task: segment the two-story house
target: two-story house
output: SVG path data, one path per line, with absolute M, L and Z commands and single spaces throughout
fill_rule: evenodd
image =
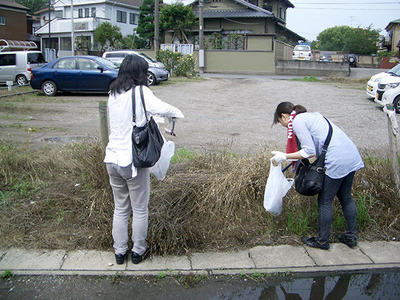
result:
M 93 50 L 98 48 L 94 40 L 94 32 L 96 28 L 104 22 L 108 22 L 119 27 L 123 36 L 132 35 L 138 23 L 141 0 L 64 0 L 54 2 L 53 6 L 50 10 L 50 23 L 49 20 L 49 9 L 44 9 L 36 13 L 40 16 L 41 26 L 35 30 L 35 35 L 40 36 L 42 48 L 52 48 L 57 50 L 59 56 L 72 55 L 71 39 L 72 25 L 73 24 L 74 37 L 86 40 Z M 73 4 L 73 18 L 71 18 L 71 8 Z
M 27 39 L 27 14 L 28 8 L 22 5 L 10 0 L 0 0 L 0 39 L 26 41 Z
M 203 28 L 205 49 L 204 54 L 204 72 L 232 73 L 271 74 L 275 73 L 275 61 L 284 58 L 283 53 L 292 53 L 292 48 L 288 43 L 294 45 L 303 38 L 286 27 L 286 12 L 288 8 L 294 8 L 293 4 L 287 0 L 203 0 Z M 180 43 L 184 42 L 177 32 L 171 31 L 164 34 L 165 44 Z M 199 25 L 193 27 L 189 35 L 189 40 L 198 46 Z M 199 0 L 196 0 L 190 4 L 195 15 L 199 16 Z M 199 55 L 199 62 L 203 60 Z

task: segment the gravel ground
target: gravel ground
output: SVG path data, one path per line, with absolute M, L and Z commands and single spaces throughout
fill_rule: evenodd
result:
M 155 94 L 161 99 L 181 109 L 185 115 L 185 119 L 178 121 L 176 128 L 177 137 L 170 137 L 178 146 L 200 151 L 210 150 L 230 146 L 232 151 L 243 154 L 258 151 L 263 148 L 283 150 L 285 145 L 285 129 L 278 125 L 271 127 L 274 109 L 279 102 L 288 101 L 306 106 L 309 111 L 319 111 L 344 130 L 360 149 L 385 150 L 388 146 L 387 121 L 384 113 L 372 101 L 368 100 L 364 90 L 347 88 L 342 84 L 336 84 L 282 80 L 271 78 L 228 78 L 210 78 L 203 80 L 172 84 L 162 84 L 152 88 Z M 67 142 L 71 137 L 82 136 L 100 136 L 99 124 L 98 101 L 105 101 L 108 95 L 64 94 L 54 97 L 40 97 L 34 94 L 25 96 L 26 100 L 13 103 L 18 107 L 26 107 L 27 111 L 20 110 L 12 112 L 0 110 L 1 138 L 18 141 L 26 144 L 41 145 L 46 144 L 45 140 L 55 137 Z M 17 97 L 12 97 L 1 100 L 12 103 Z M 167 123 L 160 128 L 171 126 Z M 35 129 L 29 133 L 29 128 Z

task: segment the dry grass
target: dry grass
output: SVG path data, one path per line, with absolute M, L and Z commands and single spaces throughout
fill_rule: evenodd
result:
M 261 245 L 298 243 L 299 236 L 317 232 L 317 206 L 315 197 L 304 197 L 291 190 L 284 200 L 284 206 L 281 216 L 273 217 L 266 213 L 262 205 L 265 185 L 269 169 L 269 154 L 263 152 L 253 156 L 239 157 L 228 152 L 223 153 L 197 154 L 171 165 L 167 178 L 163 182 L 152 181 L 152 185 L 149 209 L 150 217 L 148 240 L 155 254 L 180 254 L 189 251 L 211 249 L 235 249 Z M 0 146 L 0 233 L 2 237 L 0 247 L 14 246 L 32 248 L 65 249 L 112 249 L 111 226 L 113 211 L 113 201 L 103 160 L 104 155 L 102 147 L 97 143 L 76 145 L 44 152 L 28 153 L 2 142 Z M 360 235 L 362 239 L 391 239 L 400 235 L 400 214 L 399 195 L 395 189 L 388 162 L 384 159 L 368 157 L 365 161 L 367 167 L 357 174 L 353 192 L 358 203 Z M 339 207 L 335 204 L 335 219 L 333 230 L 343 230 L 344 222 Z

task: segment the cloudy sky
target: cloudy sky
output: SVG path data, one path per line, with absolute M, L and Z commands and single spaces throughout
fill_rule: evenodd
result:
M 384 30 L 390 21 L 400 19 L 400 1 L 392 0 L 290 0 L 295 7 L 287 10 L 287 27 L 302 36 L 311 41 L 316 39 L 317 35 L 326 28 L 343 25 L 347 25 L 355 27 L 359 26 L 364 28 L 371 25 L 373 29 L 378 29 L 382 30 L 381 34 L 385 35 L 386 31 Z M 164 0 L 165 3 L 180 2 L 189 3 L 193 0 Z
M 400 1 L 390 0 L 298 0 L 290 0 L 295 7 L 287 10 L 287 27 L 295 32 L 311 41 L 316 39 L 317 35 L 326 28 L 343 25 L 366 27 L 371 25 L 373 29 L 378 29 L 382 30 L 381 34 L 386 34 L 385 28 L 391 21 L 400 19 Z

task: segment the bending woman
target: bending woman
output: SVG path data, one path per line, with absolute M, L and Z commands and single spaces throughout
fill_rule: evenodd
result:
M 150 172 L 148 168 L 135 168 L 132 163 L 132 146 L 131 137 L 133 125 L 132 114 L 132 93 L 135 92 L 136 106 L 136 126 L 145 126 L 146 119 L 140 96 L 139 86 L 143 86 L 144 100 L 147 112 L 152 115 L 156 114 L 165 117 L 184 118 L 182 111 L 158 99 L 147 86 L 148 63 L 141 57 L 134 55 L 129 55 L 123 61 L 120 67 L 117 79 L 112 83 L 108 103 L 110 133 L 104 161 L 106 165 L 110 180 L 115 204 L 113 219 L 112 235 L 114 241 L 113 245 L 117 264 L 123 264 L 128 253 L 128 226 L 131 209 L 133 214 L 132 221 L 132 237 L 133 247 L 131 256 L 132 262 L 136 264 L 148 257 L 149 251 L 146 243 L 148 224 L 148 204 L 150 192 Z
M 302 242 L 311 247 L 328 250 L 329 246 L 330 232 L 332 220 L 332 204 L 335 196 L 337 196 L 340 202 L 346 222 L 346 233 L 337 235 L 338 240 L 352 248 L 357 245 L 357 230 L 356 207 L 355 202 L 351 195 L 351 191 L 354 177 L 356 171 L 364 167 L 362 159 L 355 145 L 343 131 L 331 122 L 333 128 L 332 137 L 327 150 L 325 164 L 326 170 L 323 189 L 318 195 L 319 223 L 319 233 L 318 237 L 302 238 Z M 320 113 L 308 113 L 306 109 L 300 105 L 294 105 L 289 102 L 282 102 L 277 107 L 274 116 L 274 124 L 279 123 L 288 129 L 292 129 L 300 144 L 299 150 L 292 153 L 285 153 L 277 151 L 272 152 L 274 161 L 280 162 L 290 159 L 299 159 L 317 157 L 321 154 L 322 148 L 328 134 L 329 128 L 328 123 Z

